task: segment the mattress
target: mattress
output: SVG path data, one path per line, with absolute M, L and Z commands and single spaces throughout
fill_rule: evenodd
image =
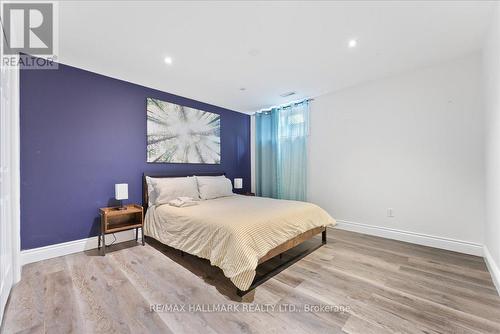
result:
M 335 220 L 325 211 L 315 204 L 304 202 L 272 199 L 261 197 L 236 195 L 209 200 L 199 201 L 199 205 L 188 207 L 174 207 L 167 204 L 149 207 L 145 219 L 145 234 L 169 246 L 197 256 L 209 260 L 211 264 L 221 268 L 226 276 L 241 290 L 247 290 L 250 286 L 254 279 L 259 259 L 266 255 L 270 250 L 308 230 L 318 227 L 324 227 L 335 224 Z

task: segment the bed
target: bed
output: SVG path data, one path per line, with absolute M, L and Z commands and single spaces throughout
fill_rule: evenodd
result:
M 282 270 L 309 254 L 326 243 L 326 226 L 335 224 L 334 220 L 321 208 L 311 203 L 281 200 L 252 196 L 236 195 L 207 200 L 201 200 L 198 205 L 178 208 L 167 204 L 148 206 L 148 193 L 146 177 L 179 177 L 179 175 L 171 175 L 145 174 L 143 178 L 143 204 L 146 210 L 145 219 L 145 234 L 166 245 L 196 256 L 209 260 L 211 264 L 220 268 L 236 287 L 238 295 L 242 296 Z M 300 253 L 292 259 L 280 265 L 262 277 L 256 277 L 257 266 L 315 236 L 322 233 L 321 242 Z M 204 176 L 208 174 L 196 174 Z

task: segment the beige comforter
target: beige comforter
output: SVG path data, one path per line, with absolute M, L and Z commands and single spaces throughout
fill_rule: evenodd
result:
M 147 211 L 145 223 L 145 234 L 167 245 L 191 254 L 210 260 L 211 264 L 220 267 L 226 276 L 241 290 L 248 290 L 255 276 L 255 272 L 259 259 L 272 249 L 292 238 L 306 231 L 316 227 L 335 224 L 334 219 L 322 209 L 316 205 L 304 202 L 281 200 L 259 197 L 235 195 L 211 200 L 200 201 L 199 205 L 188 207 L 175 207 L 168 205 L 152 206 Z

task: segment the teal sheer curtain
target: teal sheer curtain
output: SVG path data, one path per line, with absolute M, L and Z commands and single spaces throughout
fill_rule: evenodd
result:
M 309 128 L 309 101 L 298 103 L 283 107 L 274 108 L 269 111 L 256 113 L 255 147 L 256 151 L 256 192 L 258 196 L 305 201 L 307 194 L 307 140 Z

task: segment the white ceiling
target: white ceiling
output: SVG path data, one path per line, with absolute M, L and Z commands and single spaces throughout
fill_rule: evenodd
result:
M 243 112 L 248 112 L 306 97 L 313 97 L 397 72 L 460 56 L 480 49 L 493 3 L 477 1 L 419 1 L 413 2 L 377 1 L 355 2 L 326 1 L 264 2 L 257 1 L 181 2 L 140 1 L 82 2 L 61 2 L 59 9 L 59 59 L 63 63 L 183 96 Z M 358 39 L 358 46 L 352 50 L 346 46 L 350 38 Z M 167 66 L 163 60 L 165 56 L 173 57 L 173 65 Z M 293 96 L 283 99 L 280 94 L 291 91 L 298 92 Z

